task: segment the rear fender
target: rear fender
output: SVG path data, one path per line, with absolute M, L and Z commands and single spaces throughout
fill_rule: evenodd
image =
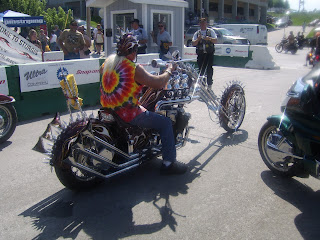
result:
M 268 121 L 276 126 L 280 129 L 284 136 L 285 136 L 291 140 L 295 139 L 294 138 L 292 124 L 290 120 L 286 115 L 282 114 L 283 115 L 273 115 L 267 118 Z
M 0 95 L 0 104 L 5 104 L 15 102 L 15 99 L 13 97 L 1 94 Z

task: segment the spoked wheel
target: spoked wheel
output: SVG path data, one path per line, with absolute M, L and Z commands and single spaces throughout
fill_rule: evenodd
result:
M 244 91 L 241 85 L 237 83 L 234 83 L 226 88 L 221 98 L 221 104 L 222 106 L 219 112 L 219 118 L 220 124 L 225 130 L 229 132 L 236 131 L 241 125 L 245 116 L 246 104 Z
M 17 121 L 17 114 L 15 109 L 12 104 L 2 104 L 4 105 L 0 105 L 0 143 L 2 143 L 9 139 L 12 135 L 16 127 Z
M 283 45 L 282 44 L 278 44 L 275 46 L 275 50 L 279 53 L 281 53 L 283 50 Z
M 292 152 L 292 144 L 286 139 L 278 128 L 278 127 L 268 121 L 263 126 L 260 131 L 258 139 L 258 145 L 260 154 L 264 162 L 271 171 L 277 175 L 287 177 L 291 177 L 295 175 L 296 169 L 297 164 L 293 157 L 283 152 Z M 276 150 L 278 149 L 282 151 L 282 152 Z
M 53 148 L 53 162 L 55 169 L 56 174 L 61 183 L 66 187 L 72 190 L 79 191 L 87 190 L 96 186 L 101 183 L 103 179 L 93 174 L 88 171 L 84 170 L 80 167 L 73 166 L 62 161 L 64 158 L 70 157 L 74 159 L 76 163 L 81 165 L 88 169 L 99 172 L 103 169 L 105 171 L 105 167 L 100 165 L 102 164 L 89 156 L 84 154 L 79 151 L 72 151 L 72 144 L 76 141 L 84 146 L 85 149 L 89 150 L 98 154 L 100 150 L 93 142 L 90 138 L 82 137 L 78 140 L 78 132 L 84 128 L 84 123 L 78 121 L 69 126 L 65 129 L 58 138 Z M 104 154 L 107 158 L 112 159 L 113 155 L 112 153 L 107 151 Z

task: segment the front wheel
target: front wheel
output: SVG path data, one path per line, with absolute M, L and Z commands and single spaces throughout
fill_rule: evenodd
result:
M 17 115 L 16 111 L 14 107 L 11 103 L 6 104 L 0 105 L 0 143 L 2 143 L 9 139 L 12 135 L 16 127 L 17 121 Z
M 279 53 L 281 53 L 283 50 L 283 45 L 282 44 L 278 44 L 275 46 L 275 50 Z
M 230 132 L 235 131 L 239 128 L 243 121 L 245 115 L 246 107 L 246 103 L 244 91 L 241 85 L 237 83 L 233 83 L 233 84 L 227 87 L 224 92 L 221 98 L 221 106 L 222 106 L 219 112 L 219 118 L 220 124 L 226 131 Z
M 287 177 L 292 177 L 295 175 L 297 163 L 293 157 L 285 153 L 288 152 L 288 153 L 292 152 L 292 145 L 289 141 L 281 132 L 276 125 L 268 121 L 262 127 L 259 134 L 258 141 L 258 145 L 260 154 L 264 162 L 271 171 L 277 175 Z

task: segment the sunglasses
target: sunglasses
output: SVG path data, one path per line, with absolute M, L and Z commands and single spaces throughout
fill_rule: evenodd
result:
M 158 25 L 158 27 L 165 27 L 162 25 Z
M 76 24 L 71 24 L 71 26 L 79 26 Z

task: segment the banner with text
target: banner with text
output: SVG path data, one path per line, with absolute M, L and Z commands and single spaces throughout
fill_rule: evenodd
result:
M 62 77 L 70 74 L 74 74 L 77 85 L 99 82 L 100 78 L 99 67 L 100 69 L 99 59 L 85 59 L 83 60 L 73 60 L 57 62 L 33 64 L 19 65 L 19 69 L 20 81 L 21 92 L 28 92 L 49 89 L 56 88 L 60 88 L 59 82 L 64 78 Z
M 42 62 L 42 54 L 40 49 L 34 45 L 17 33 L 2 23 L 0 21 L 0 65 L 14 65 L 16 64 Z
M 33 17 L 29 16 L 31 17 L 3 17 L 3 21 L 6 26 L 11 27 L 25 27 L 38 26 L 46 23 L 43 16 L 39 16 Z
M 0 67 L 0 94 L 10 95 L 9 94 L 9 92 L 7 80 L 6 70 L 5 67 Z

